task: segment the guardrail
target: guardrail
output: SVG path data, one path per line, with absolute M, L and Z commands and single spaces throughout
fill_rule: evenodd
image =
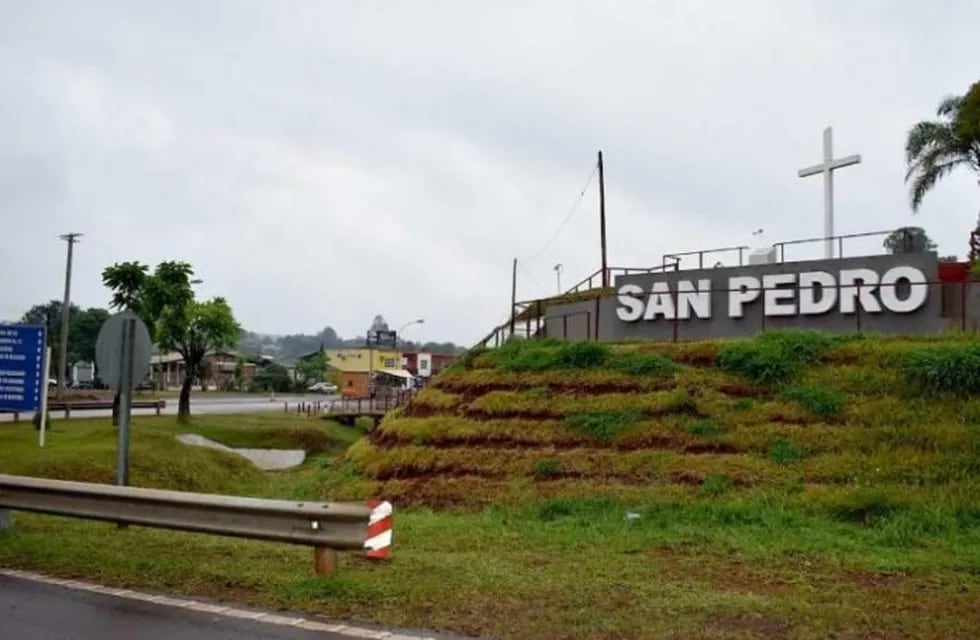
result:
M 337 551 L 359 552 L 371 558 L 384 558 L 389 554 L 392 537 L 392 506 L 387 502 L 351 503 L 297 502 L 181 492 L 25 477 L 0 474 L 0 529 L 9 526 L 9 517 L 3 513 L 4 508 L 55 515 L 152 527 L 309 546 L 314 547 L 315 569 L 319 575 L 332 575 L 337 569 Z
M 50 400 L 47 406 L 49 413 L 53 411 L 64 411 L 64 419 L 69 419 L 73 411 L 111 410 L 113 407 L 113 401 L 62 401 Z M 162 410 L 166 408 L 166 400 L 136 400 L 131 403 L 131 409 L 154 409 L 157 416 L 161 415 Z M 14 422 L 19 422 L 20 418 L 20 412 L 12 412 Z

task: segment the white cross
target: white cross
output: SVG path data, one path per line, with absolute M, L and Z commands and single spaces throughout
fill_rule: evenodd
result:
M 834 231 L 833 170 L 860 163 L 861 159 L 860 155 L 852 155 L 837 160 L 833 159 L 832 140 L 832 127 L 827 127 L 823 133 L 823 162 L 819 164 L 799 170 L 798 177 L 805 177 L 822 173 L 824 177 L 824 209 L 825 213 L 824 236 L 826 240 L 825 253 L 827 259 L 832 259 L 834 255 L 833 241 Z

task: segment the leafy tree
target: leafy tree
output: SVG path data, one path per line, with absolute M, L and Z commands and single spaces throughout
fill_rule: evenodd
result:
M 76 305 L 69 305 L 69 330 L 66 368 L 68 373 L 72 364 L 83 361 L 94 362 L 97 337 L 102 325 L 109 315 L 105 309 L 93 308 L 82 310 Z M 51 347 L 53 353 L 57 353 L 60 345 L 61 316 L 62 302 L 53 300 L 45 304 L 34 305 L 21 319 L 21 323 L 42 325 L 46 326 L 47 346 Z
M 165 307 L 157 325 L 157 342 L 161 349 L 181 353 L 185 367 L 185 372 L 180 391 L 178 407 L 178 422 L 187 422 L 190 417 L 190 393 L 194 379 L 207 380 L 205 356 L 208 352 L 232 347 L 238 339 L 242 330 L 225 298 L 217 297 L 209 301 L 199 302 L 192 299 L 185 303 Z
M 291 389 L 292 383 L 287 369 L 283 366 L 274 362 L 267 362 L 256 372 L 255 381 L 255 385 L 260 389 L 264 391 L 287 392 Z
M 144 322 L 152 339 L 156 340 L 156 331 L 158 322 L 165 309 L 171 306 L 179 306 L 194 298 L 190 280 L 193 271 L 189 263 L 170 261 L 161 263 L 152 274 L 149 267 L 137 261 L 128 261 L 114 264 L 105 268 L 102 273 L 103 285 L 113 291 L 110 307 L 118 311 L 132 311 Z M 114 425 L 118 425 L 118 408 L 120 397 L 118 392 L 114 395 L 112 420 Z
M 928 236 L 922 227 L 900 227 L 887 236 L 883 243 L 884 248 L 891 254 L 917 253 L 930 252 L 935 250 L 937 246 Z
M 160 263 L 151 274 L 148 267 L 138 262 L 126 262 L 114 264 L 103 271 L 103 283 L 113 291 L 112 307 L 133 311 L 145 322 L 159 349 L 163 351 L 176 351 L 182 356 L 185 368 L 178 404 L 178 421 L 185 422 L 190 418 L 190 390 L 195 379 L 207 380 L 207 372 L 204 357 L 208 351 L 233 347 L 242 331 L 224 298 L 215 298 L 206 302 L 196 302 L 191 279 L 194 273 L 189 262 L 167 261 Z
M 972 264 L 977 263 L 980 258 L 980 215 L 978 215 L 977 221 L 974 229 L 970 236 L 967 260 Z
M 296 365 L 296 372 L 298 378 L 304 386 L 308 386 L 313 383 L 323 381 L 328 368 L 329 359 L 322 349 L 317 352 L 299 360 Z
M 906 142 L 907 182 L 911 181 L 910 197 L 913 210 L 917 212 L 925 194 L 933 188 L 937 182 L 958 167 L 964 166 L 980 174 L 980 82 L 973 84 L 965 95 L 947 97 L 940 104 L 937 110 L 938 121 L 921 121 L 909 131 Z
M 233 374 L 233 383 L 238 391 L 242 390 L 244 382 L 244 376 L 245 358 L 241 356 L 237 357 Z

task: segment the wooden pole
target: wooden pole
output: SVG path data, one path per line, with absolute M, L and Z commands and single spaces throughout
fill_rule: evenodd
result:
M 602 272 L 602 287 L 605 288 L 609 287 L 608 276 L 606 225 L 605 200 L 604 168 L 602 151 L 598 151 L 598 169 L 599 191 L 600 217 L 601 262 Z
M 516 297 L 517 275 L 517 266 L 518 262 L 516 258 L 513 260 L 512 275 L 512 285 L 511 308 L 510 333 L 512 337 L 515 331 L 516 319 Z

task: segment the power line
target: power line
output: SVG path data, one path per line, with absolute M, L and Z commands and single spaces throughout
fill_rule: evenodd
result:
M 525 269 L 523 264 L 519 260 L 518 265 L 522 273 L 530 279 L 532 283 L 536 285 L 543 293 L 548 293 L 548 289 L 543 285 L 526 269 Z
M 529 257 L 520 262 L 529 263 L 535 260 L 539 257 L 547 250 L 571 219 L 583 200 L 585 194 L 598 170 L 598 164 L 594 165 L 577 198 L 568 211 L 564 219 L 545 244 Z

